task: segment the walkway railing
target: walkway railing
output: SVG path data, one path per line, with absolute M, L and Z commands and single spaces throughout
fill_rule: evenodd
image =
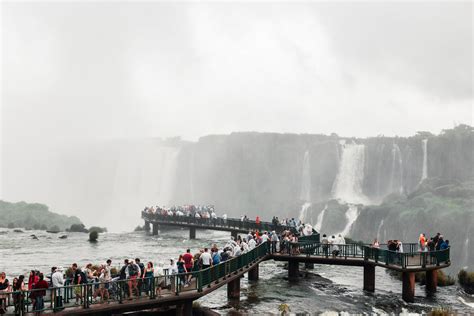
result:
M 270 243 L 264 243 L 249 251 L 209 268 L 193 272 L 159 276 L 140 279 L 113 280 L 108 282 L 96 282 L 78 285 L 68 285 L 54 288 L 7 292 L 0 293 L 0 299 L 4 298 L 9 309 L 7 314 L 25 315 L 32 312 L 61 311 L 65 309 L 80 308 L 87 308 L 100 303 L 101 291 L 108 296 L 107 302 L 123 303 L 145 299 L 160 300 L 160 295 L 170 296 L 193 291 L 200 293 L 231 276 L 237 274 L 254 263 L 264 258 L 270 252 Z M 42 308 L 35 310 L 33 303 L 40 295 L 45 304 Z M 80 298 L 80 304 L 75 304 L 77 294 Z M 188 285 L 184 285 L 189 281 Z
M 425 252 L 417 251 L 417 243 L 411 243 L 404 244 L 404 249 L 409 249 L 409 251 L 400 252 L 384 249 L 387 245 L 381 245 L 381 248 L 374 248 L 370 246 L 358 244 L 325 244 L 317 242 L 308 241 L 298 242 L 299 243 L 282 242 L 280 249 L 280 253 L 288 255 L 295 255 L 316 256 L 329 258 L 330 257 L 342 259 L 357 258 L 372 261 L 379 264 L 394 265 L 404 269 L 412 267 L 419 267 L 424 268 L 428 266 L 437 266 L 445 264 L 449 264 L 450 258 L 450 249 Z
M 233 218 L 229 218 L 225 219 L 221 218 L 197 218 L 193 216 L 165 215 L 142 211 L 142 218 L 147 221 L 151 222 L 156 221 L 163 222 L 167 222 L 171 224 L 181 224 L 206 227 L 211 226 L 230 229 L 229 230 L 253 231 L 257 230 L 262 231 L 274 231 L 280 232 L 284 230 L 292 230 L 290 226 L 275 224 L 268 222 L 262 221 L 258 223 L 256 221 L 248 220 L 244 220 Z

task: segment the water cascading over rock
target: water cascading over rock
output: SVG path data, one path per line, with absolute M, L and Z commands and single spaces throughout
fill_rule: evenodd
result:
M 303 222 L 308 220 L 307 215 L 309 209 L 311 205 L 311 174 L 309 156 L 309 151 L 306 149 L 303 160 L 302 177 L 301 190 L 300 195 L 300 199 L 304 202 L 302 206 L 300 211 L 299 218 Z

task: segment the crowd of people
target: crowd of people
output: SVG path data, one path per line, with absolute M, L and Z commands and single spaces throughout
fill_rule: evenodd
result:
M 0 315 L 6 312 L 6 300 L 8 295 L 12 295 L 15 311 L 19 312 L 23 307 L 22 305 L 27 298 L 37 315 L 45 308 L 44 299 L 46 295 L 46 290 L 51 290 L 51 298 L 56 309 L 62 308 L 62 300 L 65 290 L 64 286 L 71 285 L 76 305 L 82 305 L 86 295 L 95 303 L 106 303 L 121 290 L 124 299 L 130 299 L 143 295 L 152 295 L 161 296 L 163 288 L 171 288 L 173 278 L 178 277 L 179 285 L 187 288 L 196 277 L 196 272 L 224 262 L 248 252 L 264 242 L 271 242 L 275 252 L 279 238 L 275 232 L 262 232 L 255 231 L 243 236 L 239 234 L 236 239 L 232 238 L 220 248 L 216 243 L 198 250 L 193 254 L 189 248 L 176 259 L 170 259 L 168 266 L 155 267 L 152 261 L 148 261 L 145 265 L 139 258 L 131 259 L 125 259 L 119 269 L 112 266 L 112 260 L 108 259 L 105 263 L 93 265 L 89 263 L 82 267 L 74 263 L 66 270 L 62 267 L 51 267 L 51 273 L 45 274 L 39 271 L 31 271 L 27 281 L 23 275 L 14 278 L 11 285 L 4 272 L 0 273 Z M 85 293 L 84 287 L 88 283 L 93 290 L 89 295 Z M 156 292 L 151 292 L 154 287 Z
M 450 247 L 449 240 L 445 240 L 443 235 L 438 232 L 434 237 L 428 238 L 425 233 L 421 233 L 418 240 L 418 251 L 423 252 L 436 251 L 448 249 Z M 392 251 L 399 252 L 404 252 L 403 243 L 399 240 L 387 240 L 387 249 Z M 380 242 L 375 238 L 371 246 L 374 248 L 380 248 Z
M 162 207 L 158 206 L 145 207 L 144 212 L 152 214 L 157 214 L 165 216 L 186 216 L 198 218 L 207 218 L 207 219 L 211 218 L 216 219 L 217 217 L 214 206 L 210 205 L 204 206 L 206 205 L 186 205 L 180 206 Z M 225 213 L 222 217 L 228 217 Z

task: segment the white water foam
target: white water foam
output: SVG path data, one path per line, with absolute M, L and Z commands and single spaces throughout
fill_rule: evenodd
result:
M 428 177 L 427 162 L 427 147 L 428 139 L 423 139 L 422 142 L 423 154 L 423 158 L 422 175 L 419 184 L 420 184 Z
M 344 237 L 348 235 L 349 234 L 351 229 L 359 214 L 359 211 L 357 206 L 352 204 L 349 204 L 349 207 L 345 214 L 347 221 L 347 223 L 344 229 L 340 234 Z
M 305 223 L 309 221 L 307 218 L 307 216 L 308 210 L 311 205 L 311 203 L 307 202 L 303 204 L 301 210 L 300 209 L 299 219 L 301 222 L 305 222 Z
M 326 211 L 328 206 L 326 205 L 322 211 L 320 213 L 317 218 L 317 223 L 316 221 L 315 227 L 316 231 L 320 232 L 321 230 L 324 217 Z
M 365 156 L 365 145 L 352 143 L 352 144 L 344 144 L 341 160 L 339 167 L 339 170 L 333 185 L 332 192 L 333 197 L 348 203 L 361 204 L 370 204 L 369 199 L 362 193 L 362 186 L 364 178 Z

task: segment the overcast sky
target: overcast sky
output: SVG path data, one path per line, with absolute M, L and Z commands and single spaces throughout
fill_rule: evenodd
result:
M 271 3 L 206 3 L 177 4 L 166 2 L 127 3 L 99 2 L 71 3 L 2 3 L 2 89 L 3 142 L 62 140 L 148 136 L 179 136 L 193 140 L 203 135 L 236 131 L 262 131 L 308 133 L 336 133 L 346 136 L 410 135 L 419 130 L 437 132 L 456 123 L 473 123 L 472 2 L 408 3 L 379 2 L 275 4 Z

